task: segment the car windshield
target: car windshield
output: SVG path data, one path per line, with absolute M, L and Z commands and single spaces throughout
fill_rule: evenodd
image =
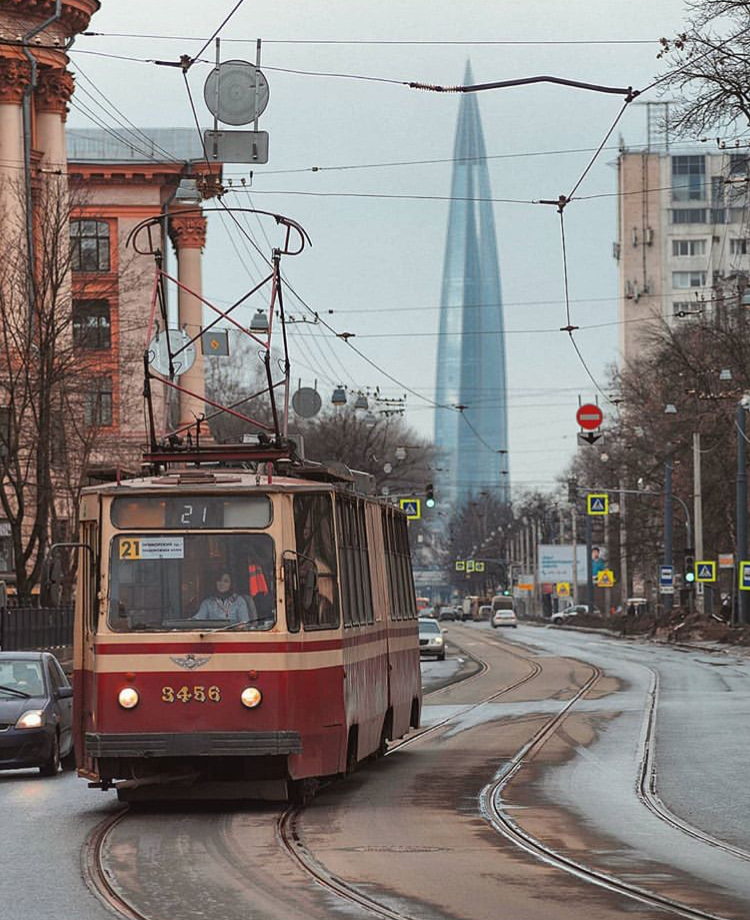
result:
M 111 545 L 111 577 L 109 603 L 109 627 L 117 632 L 223 629 L 270 629 L 276 620 L 273 540 L 267 535 L 226 533 L 152 534 L 144 535 L 132 534 L 115 536 Z
M 437 622 L 424 621 L 420 621 L 419 626 L 419 630 L 420 634 L 431 634 L 436 633 L 440 634 L 441 630 Z
M 43 676 L 40 662 L 26 659 L 2 659 L 0 663 L 0 695 L 11 696 L 25 695 L 37 697 L 45 695 Z

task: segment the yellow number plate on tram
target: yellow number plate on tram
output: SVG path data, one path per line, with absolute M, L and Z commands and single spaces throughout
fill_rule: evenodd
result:
M 195 685 L 191 687 L 184 685 L 177 688 L 170 686 L 162 687 L 161 701 L 172 704 L 176 702 L 180 702 L 184 704 L 191 702 L 203 703 L 210 702 L 217 703 L 221 701 L 221 691 L 219 687 L 214 685 L 211 686 Z
M 127 560 L 139 560 L 141 557 L 141 539 L 128 538 L 126 539 L 121 539 L 119 543 L 119 558 Z

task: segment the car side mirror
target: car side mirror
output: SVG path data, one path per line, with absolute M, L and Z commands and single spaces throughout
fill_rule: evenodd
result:
M 61 687 L 56 692 L 56 697 L 58 700 L 71 699 L 73 696 L 73 687 Z

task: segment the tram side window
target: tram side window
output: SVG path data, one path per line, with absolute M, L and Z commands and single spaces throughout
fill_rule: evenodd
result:
M 403 615 L 405 619 L 412 619 L 417 617 L 416 603 L 411 565 L 411 559 L 408 538 L 408 526 L 404 518 L 399 518 L 396 523 L 400 563 L 402 575 L 402 586 L 404 602 Z
M 299 555 L 299 593 L 302 600 L 302 622 L 306 630 L 338 628 L 339 622 L 339 612 L 336 557 L 332 505 L 330 496 L 326 494 L 303 494 L 294 496 L 294 505 L 296 548 Z M 306 593 L 306 586 L 314 576 L 312 567 L 313 562 L 317 571 L 317 592 Z
M 339 497 L 337 501 L 337 515 L 343 603 L 344 609 L 344 621 L 346 626 L 369 624 L 374 622 L 369 566 L 369 561 L 364 508 L 364 503 Z
M 384 508 L 383 513 L 383 527 L 385 546 L 386 563 L 391 613 L 391 620 L 401 620 L 401 603 L 398 590 L 397 563 L 395 552 L 393 529 L 393 514 Z

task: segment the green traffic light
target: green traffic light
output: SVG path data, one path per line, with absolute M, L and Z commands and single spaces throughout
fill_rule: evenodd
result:
M 693 583 L 695 580 L 695 573 L 691 571 L 689 571 L 685 573 L 685 581 L 688 583 Z
M 425 504 L 427 508 L 431 508 L 435 507 L 436 501 L 432 498 L 427 498 L 425 502 Z

